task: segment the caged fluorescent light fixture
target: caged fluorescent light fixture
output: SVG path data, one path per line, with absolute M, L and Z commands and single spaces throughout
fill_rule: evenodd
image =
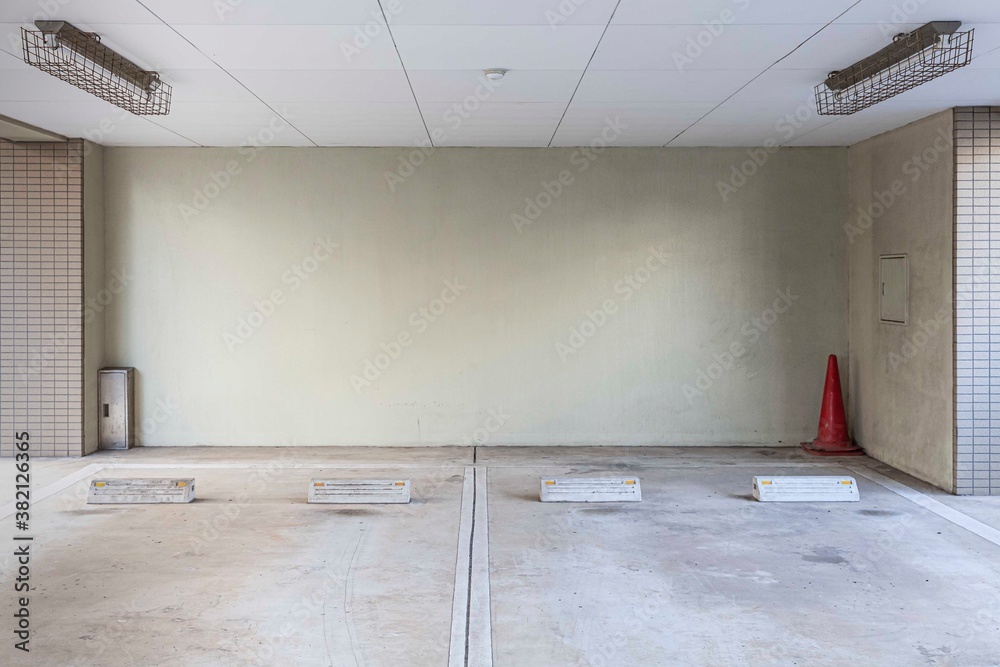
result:
M 971 61 L 973 30 L 958 32 L 961 21 L 933 21 L 911 32 L 898 34 L 890 45 L 843 70 L 831 72 L 825 82 L 815 87 L 817 110 L 820 115 L 849 115 L 876 104 L 965 65 Z
M 144 70 L 134 63 L 102 44 L 99 35 L 82 31 L 65 21 L 41 20 L 34 22 L 39 31 L 22 30 L 22 38 L 24 62 L 136 115 L 164 115 L 170 113 L 171 87 L 162 81 L 157 73 Z

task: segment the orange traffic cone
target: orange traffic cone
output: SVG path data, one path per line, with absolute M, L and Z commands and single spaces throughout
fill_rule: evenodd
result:
M 829 355 L 817 438 L 810 443 L 801 443 L 806 452 L 821 456 L 855 456 L 864 455 L 863 451 L 852 443 L 847 431 L 847 427 L 836 355 Z

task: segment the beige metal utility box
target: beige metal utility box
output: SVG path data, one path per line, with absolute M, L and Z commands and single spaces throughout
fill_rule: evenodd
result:
M 99 449 L 119 450 L 133 448 L 135 441 L 134 374 L 134 368 L 128 367 L 103 368 L 98 372 L 99 419 Z

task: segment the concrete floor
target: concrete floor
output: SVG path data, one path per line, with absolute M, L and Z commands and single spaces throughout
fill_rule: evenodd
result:
M 1000 544 L 1000 504 L 990 498 L 948 496 L 869 459 L 814 459 L 791 449 L 723 448 L 440 448 L 434 449 L 166 448 L 102 454 L 74 460 L 36 459 L 33 464 L 32 652 L 14 652 L 10 635 L 0 648 L 0 665 L 462 665 L 468 640 L 469 664 L 519 667 L 539 665 L 1000 665 Z M 88 479 L 94 476 L 195 476 L 199 500 L 185 506 L 87 506 Z M 846 474 L 857 477 L 862 500 L 852 504 L 762 504 L 751 500 L 750 479 L 753 474 Z M 641 476 L 644 502 L 631 505 L 540 504 L 537 497 L 539 476 L 613 474 L 628 470 Z M 406 506 L 309 506 L 303 501 L 310 477 L 410 477 L 414 501 Z M 14 608 L 12 559 L 0 556 L 0 614 L 10 622 Z M 12 545 L 13 516 L 4 516 L 0 536 Z M 0 463 L 0 475 L 14 479 L 10 460 Z

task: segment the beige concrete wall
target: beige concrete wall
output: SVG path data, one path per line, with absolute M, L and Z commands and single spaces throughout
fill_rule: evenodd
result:
M 98 444 L 98 418 L 97 371 L 105 365 L 105 302 L 108 297 L 101 292 L 105 287 L 104 222 L 104 147 L 84 141 L 83 146 L 83 278 L 84 294 L 83 317 L 83 345 L 84 349 L 83 378 L 83 400 L 84 454 L 96 451 Z
M 947 111 L 852 146 L 849 150 L 850 209 L 846 231 L 850 261 L 850 415 L 855 439 L 874 457 L 949 491 L 953 489 L 953 329 L 952 325 L 953 237 L 953 187 L 952 112 Z M 898 253 L 908 254 L 909 286 L 909 323 L 904 326 L 879 323 L 879 256 Z
M 758 167 L 746 149 L 613 149 L 597 156 L 574 149 L 439 149 L 429 156 L 401 149 L 232 149 L 114 148 L 106 150 L 107 265 L 129 272 L 130 284 L 108 309 L 108 364 L 136 366 L 141 441 L 147 445 L 298 445 L 487 443 L 534 444 L 794 444 L 815 434 L 826 355 L 847 350 L 846 149 L 820 148 L 753 151 Z

